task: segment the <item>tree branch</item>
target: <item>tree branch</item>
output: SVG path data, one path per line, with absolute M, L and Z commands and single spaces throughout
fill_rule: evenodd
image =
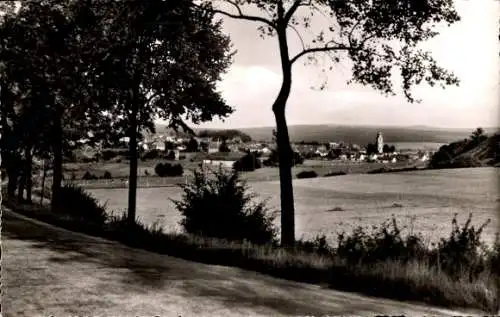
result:
M 298 37 L 301 43 L 302 47 L 303 50 L 307 49 L 306 48 L 305 44 L 301 35 L 297 29 L 292 25 L 289 25 L 289 27 L 293 30 L 294 30 Z
M 304 55 L 312 53 L 325 52 L 329 52 L 341 50 L 349 50 L 353 49 L 349 46 L 346 46 L 342 44 L 337 44 L 337 46 L 328 46 L 329 43 L 326 43 L 325 46 L 321 47 L 310 48 L 302 50 L 302 51 L 293 57 L 290 61 L 291 65 Z
M 288 25 L 288 23 L 293 15 L 300 6 L 305 4 L 301 1 L 303 0 L 295 0 L 295 1 L 290 8 L 285 14 L 284 19 L 284 20 Z M 305 5 L 310 5 L 311 3 L 311 1 L 310 1 Z
M 256 16 L 247 15 L 243 14 L 243 13 L 240 7 L 236 2 L 228 0 L 225 1 L 231 4 L 237 9 L 238 13 L 239 14 L 234 14 L 217 9 L 212 9 L 212 12 L 221 14 L 231 18 L 250 21 L 259 22 L 263 23 L 273 28 L 275 28 L 275 26 L 273 22 L 262 17 Z

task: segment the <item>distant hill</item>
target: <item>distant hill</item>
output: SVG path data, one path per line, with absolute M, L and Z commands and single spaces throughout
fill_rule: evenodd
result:
M 249 142 L 253 139 L 247 134 L 238 129 L 197 129 L 195 128 L 193 129 L 197 136 L 202 137 L 218 138 L 225 139 L 223 138 L 231 139 L 235 137 L 240 137 L 243 142 Z M 180 131 L 176 132 L 172 129 L 165 126 L 166 125 L 156 124 L 156 134 L 176 134 L 177 136 L 186 138 L 191 136 L 190 134 Z
M 418 142 L 439 143 L 448 143 L 466 138 L 470 135 L 472 129 L 455 129 L 423 126 L 401 127 L 365 126 L 323 125 L 291 125 L 289 128 L 290 137 L 292 142 L 298 142 L 302 141 L 309 142 L 331 142 L 340 141 L 362 145 L 374 142 L 378 131 L 382 132 L 386 143 Z M 194 129 L 197 134 L 207 132 L 214 136 L 227 134 L 230 135 L 238 134 L 247 135 L 253 140 L 260 141 L 271 141 L 273 127 L 259 127 L 255 128 L 244 128 L 223 130 L 217 129 Z M 161 125 L 157 125 L 157 133 L 164 133 L 170 131 Z M 485 128 L 485 133 L 491 134 L 498 130 L 495 128 Z
M 479 138 L 469 138 L 442 146 L 433 156 L 430 162 L 430 167 L 435 168 L 448 168 L 471 167 L 491 166 L 500 167 L 500 133 L 498 132 L 490 136 L 483 136 Z
M 462 139 L 469 136 L 471 129 L 459 129 L 447 130 L 438 128 L 426 127 L 417 127 L 413 128 L 399 127 L 358 126 L 325 125 L 294 125 L 289 127 L 290 139 L 295 142 L 305 141 L 308 142 L 316 141 L 320 142 L 339 141 L 364 145 L 375 141 L 376 136 L 379 131 L 383 133 L 384 141 L 389 143 L 406 142 L 423 142 L 448 143 L 458 139 Z M 242 128 L 241 131 L 249 135 L 255 140 L 267 141 L 271 140 L 273 127 L 264 127 L 260 128 Z
M 222 130 L 208 129 L 203 129 L 205 130 L 200 130 L 196 131 L 197 136 L 202 137 L 218 138 L 223 139 L 231 139 L 236 137 L 240 137 L 243 142 L 248 142 L 252 141 L 252 138 L 247 134 L 239 130 L 233 129 Z

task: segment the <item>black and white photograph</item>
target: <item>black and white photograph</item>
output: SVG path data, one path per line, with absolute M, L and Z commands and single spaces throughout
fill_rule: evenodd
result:
M 44 0 L 0 1 L 0 162 L 1 188 L 0 317 L 132 316 L 206 317 L 307 316 L 500 316 L 500 0 Z

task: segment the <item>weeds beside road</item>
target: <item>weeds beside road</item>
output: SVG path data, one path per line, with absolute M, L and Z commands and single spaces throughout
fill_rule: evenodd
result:
M 2 312 L 5 317 L 29 317 L 37 315 L 70 316 L 213 316 L 222 317 L 237 316 L 344 315 L 370 316 L 375 315 L 442 316 L 473 315 L 480 316 L 481 312 L 465 311 L 453 311 L 414 304 L 368 297 L 326 289 L 318 286 L 283 280 L 235 268 L 197 263 L 127 247 L 118 243 L 65 230 L 17 215 L 4 208 L 2 236 L 2 268 L 3 272 L 2 291 Z
M 467 274 L 457 279 L 453 279 L 443 272 L 435 269 L 430 265 L 420 261 L 401 262 L 394 260 L 388 260 L 376 263 L 359 263 L 354 265 L 345 258 L 330 255 L 321 251 L 321 243 L 303 243 L 301 248 L 294 250 L 287 250 L 268 245 L 262 246 L 183 234 L 174 234 L 164 233 L 159 227 L 147 227 L 139 223 L 130 228 L 127 224 L 125 217 L 111 217 L 104 226 L 76 220 L 68 216 L 51 214 L 47 209 L 31 208 L 6 202 L 14 210 L 25 215 L 72 230 L 106 238 L 134 247 L 198 262 L 238 267 L 268 274 L 274 276 L 296 281 L 331 285 L 334 289 L 359 292 L 371 295 L 406 300 L 413 300 L 446 307 L 463 307 L 476 308 L 491 313 L 498 313 L 498 276 L 488 270 L 483 272 L 472 281 Z

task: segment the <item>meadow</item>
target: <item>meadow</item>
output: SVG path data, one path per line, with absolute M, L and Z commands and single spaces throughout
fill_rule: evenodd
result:
M 356 174 L 325 178 L 294 180 L 296 215 L 296 234 L 298 238 L 311 238 L 318 234 L 325 234 L 331 242 L 335 242 L 336 232 L 349 231 L 359 225 L 370 227 L 381 223 L 393 215 L 410 230 L 422 233 L 430 242 L 450 233 L 452 216 L 457 212 L 459 222 L 464 222 L 469 213 L 473 212 L 473 224 L 478 226 L 491 218 L 491 222 L 486 228 L 482 239 L 491 244 L 499 227 L 498 190 L 499 170 L 495 168 L 472 168 L 467 169 L 431 170 L 369 175 L 365 174 Z M 180 199 L 182 191 L 175 187 L 163 187 L 161 188 L 139 188 L 137 194 L 137 217 L 146 224 L 159 223 L 168 231 L 180 231 L 178 223 L 181 218 L 170 199 Z M 127 204 L 127 189 L 88 189 L 100 201 L 107 203 L 108 209 L 119 213 L 125 209 Z M 279 205 L 279 183 L 275 181 L 249 181 L 250 190 L 259 195 L 259 199 L 268 199 L 269 205 L 277 209 Z

